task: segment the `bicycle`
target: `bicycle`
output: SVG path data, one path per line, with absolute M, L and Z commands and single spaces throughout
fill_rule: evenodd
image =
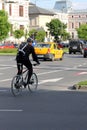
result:
M 21 94 L 22 90 L 25 88 L 24 83 L 27 83 L 29 70 L 27 68 L 21 72 L 23 73 L 19 75 L 15 75 L 12 80 L 11 83 L 11 91 L 14 96 L 16 96 L 20 94 Z M 31 92 L 33 92 L 37 89 L 38 85 L 38 78 L 35 72 L 34 71 L 31 77 L 30 82 L 25 86 L 28 86 L 28 90 Z M 37 64 L 33 64 L 33 66 L 39 65 Z

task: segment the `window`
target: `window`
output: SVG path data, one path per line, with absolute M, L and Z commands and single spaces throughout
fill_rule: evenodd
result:
M 11 17 L 12 13 L 12 7 L 10 3 L 9 5 L 9 14 Z
M 24 30 L 24 25 L 20 25 L 20 29 Z
M 72 31 L 72 38 L 74 38 L 74 33 Z
M 23 17 L 23 6 L 19 6 L 19 16 Z
M 4 10 L 5 9 L 4 4 L 3 2 L 2 4 L 2 9 Z
M 54 45 L 54 49 L 57 49 L 55 43 Z

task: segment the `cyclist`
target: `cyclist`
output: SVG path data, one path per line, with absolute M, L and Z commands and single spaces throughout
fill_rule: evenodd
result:
M 29 58 L 30 54 L 32 54 L 32 57 L 35 62 L 37 62 L 38 66 L 40 63 L 34 50 L 34 47 L 32 46 L 33 40 L 32 38 L 28 38 L 27 41 L 28 42 L 22 43 L 21 43 L 18 49 L 18 52 L 16 58 L 17 64 L 18 74 L 17 72 L 18 75 L 22 73 L 23 67 L 23 65 L 27 67 L 26 68 L 29 70 L 28 79 L 28 83 L 30 83 L 30 79 L 32 75 L 33 71 L 33 68 L 31 62 Z M 24 83 L 24 87 L 26 87 L 27 83 Z

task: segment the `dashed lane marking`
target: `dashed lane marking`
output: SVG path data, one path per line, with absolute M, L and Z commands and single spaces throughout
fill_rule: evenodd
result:
M 3 79 L 5 80 L 0 80 L 0 82 L 12 81 L 11 80 L 13 79 Z
M 75 75 L 83 75 L 87 74 L 87 72 L 80 72 Z

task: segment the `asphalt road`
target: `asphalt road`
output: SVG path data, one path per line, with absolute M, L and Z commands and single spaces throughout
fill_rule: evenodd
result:
M 83 58 L 82 55 L 70 55 L 66 54 L 63 61 L 56 61 L 52 62 L 48 61 L 44 62 L 45 61 L 41 61 L 41 65 L 34 68 L 34 72 L 36 72 L 38 76 L 39 82 L 38 90 L 36 92 L 32 93 L 30 93 L 26 88 L 21 95 L 15 98 L 12 94 L 10 90 L 10 85 L 12 78 L 16 73 L 17 72 L 16 67 L 15 57 L 13 56 L 0 56 L 0 129 L 3 130 L 86 130 L 87 128 L 87 115 L 86 117 L 87 111 L 87 91 L 83 91 L 71 90 L 70 87 L 77 82 L 82 80 L 86 80 L 87 76 L 87 62 L 86 58 Z

